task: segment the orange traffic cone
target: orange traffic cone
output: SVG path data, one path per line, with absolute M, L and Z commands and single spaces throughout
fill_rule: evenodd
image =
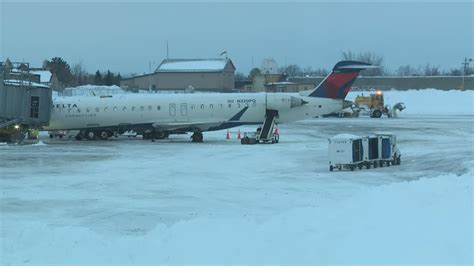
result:
M 237 138 L 240 139 L 241 139 L 241 137 L 240 128 L 238 131 Z
M 226 139 L 230 139 L 229 129 L 228 131 L 227 129 L 226 138 Z

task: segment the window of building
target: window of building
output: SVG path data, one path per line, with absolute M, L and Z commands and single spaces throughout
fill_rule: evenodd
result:
M 38 96 L 31 96 L 30 101 L 30 117 L 34 118 L 38 118 L 39 116 L 39 108 L 40 100 Z

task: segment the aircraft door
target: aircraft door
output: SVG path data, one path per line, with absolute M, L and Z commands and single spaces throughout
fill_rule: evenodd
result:
M 169 114 L 170 118 L 171 118 L 175 120 L 176 120 L 176 104 L 172 103 L 170 104 L 169 105 Z
M 181 116 L 181 120 L 183 120 L 187 121 L 187 104 L 185 103 L 181 103 L 181 107 L 180 112 Z

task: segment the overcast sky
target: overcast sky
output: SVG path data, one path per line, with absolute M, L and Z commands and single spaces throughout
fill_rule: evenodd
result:
M 385 65 L 393 71 L 400 65 L 409 64 L 415 66 L 431 63 L 444 69 L 459 68 L 464 57 L 473 57 L 473 22 L 474 4 L 469 1 L 462 3 L 294 3 L 244 3 L 91 3 L 31 3 L 1 2 L 1 58 L 3 62 L 8 57 L 13 61 L 25 60 L 35 66 L 41 66 L 41 61 L 57 56 L 64 57 L 71 65 L 81 62 L 88 71 L 93 72 L 98 69 L 119 72 L 124 74 L 148 72 L 148 61 L 155 61 L 154 68 L 166 57 L 166 42 L 169 41 L 169 58 L 203 58 L 216 57 L 225 49 L 239 71 L 247 74 L 253 65 L 259 67 L 264 57 L 272 57 L 283 67 L 285 63 L 306 66 L 330 68 L 341 58 L 341 52 L 349 50 L 356 52 L 370 51 L 385 57 Z

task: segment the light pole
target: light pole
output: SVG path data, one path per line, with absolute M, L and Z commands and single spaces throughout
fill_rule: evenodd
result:
M 473 61 L 473 59 L 471 58 L 467 58 L 467 56 L 464 60 L 464 62 L 462 63 L 464 67 L 463 75 L 462 77 L 462 81 L 461 90 L 464 90 L 465 78 L 466 75 L 469 69 L 469 63 Z

